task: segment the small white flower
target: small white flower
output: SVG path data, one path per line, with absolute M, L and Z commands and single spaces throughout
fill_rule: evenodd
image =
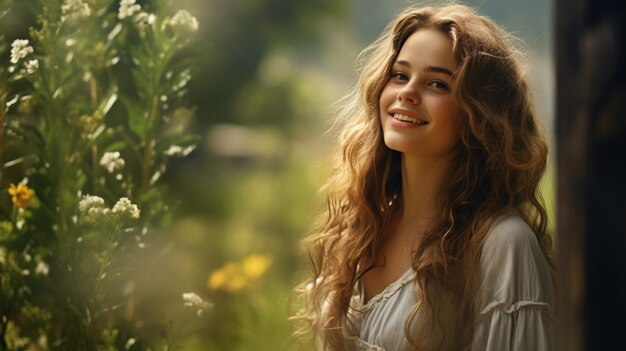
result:
M 47 276 L 49 272 L 49 266 L 44 262 L 43 261 L 39 261 L 35 269 L 35 273 L 38 274 L 42 275 Z
M 88 4 L 85 3 L 81 0 L 65 0 L 61 8 L 63 19 L 69 19 L 70 21 L 79 19 L 87 17 L 91 15 L 91 10 Z
M 92 208 L 103 209 L 105 204 L 104 200 L 101 197 L 88 195 L 84 195 L 80 201 L 79 204 L 79 209 L 81 213 L 87 214 Z
M 33 59 L 26 62 L 25 65 L 26 73 L 29 74 L 33 74 L 39 67 L 39 62 L 37 59 Z
M 190 13 L 185 10 L 179 10 L 172 18 L 170 23 L 173 27 L 182 29 L 183 30 L 191 32 L 194 32 L 198 30 L 199 26 L 197 19 L 190 14 Z
M 128 339 L 125 345 L 125 350 L 129 350 L 136 342 L 137 341 L 133 338 L 129 338 L 131 339 Z
M 177 145 L 171 145 L 164 153 L 169 156 L 186 156 L 193 151 L 196 147 L 195 145 L 192 145 L 185 148 L 182 147 Z
M 29 42 L 27 39 L 17 39 L 12 42 L 11 57 L 10 63 L 16 64 L 20 59 L 25 58 L 29 54 L 34 52 L 32 46 L 28 46 Z
M 98 196 L 84 195 L 79 203 L 79 210 L 81 213 L 83 220 L 88 223 L 107 215 L 110 213 L 110 209 L 106 208 L 104 200 Z
M 87 215 L 93 217 L 97 216 L 101 214 L 105 213 L 106 208 L 92 207 L 87 211 Z
M 99 163 L 102 166 L 106 168 L 109 173 L 113 173 L 123 168 L 125 164 L 125 160 L 120 157 L 120 152 L 106 152 L 102 157 Z
M 135 3 L 137 1 L 135 0 L 121 0 L 120 3 L 118 14 L 118 19 L 122 20 L 129 17 L 132 17 L 133 15 L 141 10 L 141 6 L 140 5 Z
M 122 27 L 121 23 L 117 23 L 116 25 L 107 36 L 107 40 L 110 41 L 112 41 L 121 31 Z
M 111 212 L 115 214 L 126 215 L 130 216 L 131 218 L 138 219 L 140 216 L 140 211 L 136 205 L 131 203 L 129 199 L 125 197 L 121 197 L 118 201 L 114 206 L 111 211 Z
M 142 11 L 135 15 L 134 20 L 137 27 L 141 32 L 144 32 L 146 27 L 149 25 L 153 25 L 154 24 L 156 20 L 156 16 L 153 14 Z
M 183 293 L 182 296 L 184 302 L 184 306 L 187 307 L 195 307 L 199 309 L 199 310 L 203 310 L 205 311 L 209 309 L 213 306 L 211 303 L 205 301 L 196 294 L 192 292 L 187 292 L 189 293 Z
M 48 340 L 46 335 L 42 334 L 41 334 L 38 339 L 37 342 L 41 349 L 46 350 L 48 350 L 49 349 L 48 344 Z

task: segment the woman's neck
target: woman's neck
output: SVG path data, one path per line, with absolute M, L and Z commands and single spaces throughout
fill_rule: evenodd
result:
M 432 158 L 407 154 L 403 154 L 401 159 L 402 179 L 402 198 L 403 208 L 399 220 L 404 223 L 423 224 L 428 223 L 434 216 L 437 210 L 439 196 L 443 178 L 450 160 L 442 158 Z

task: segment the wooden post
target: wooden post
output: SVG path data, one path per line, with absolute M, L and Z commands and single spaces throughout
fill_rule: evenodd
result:
M 622 0 L 556 0 L 557 135 L 558 203 L 557 235 L 559 255 L 558 296 L 557 316 L 558 320 L 560 349 L 569 351 L 592 350 L 626 350 L 626 65 L 625 53 L 626 49 L 626 3 Z

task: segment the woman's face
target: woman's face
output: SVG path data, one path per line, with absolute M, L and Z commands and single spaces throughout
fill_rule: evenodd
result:
M 451 156 L 459 139 L 459 107 L 452 95 L 455 85 L 453 74 L 457 68 L 453 55 L 451 39 L 438 30 L 420 29 L 411 35 L 403 45 L 391 69 L 389 81 L 383 89 L 379 102 L 379 110 L 385 145 L 391 149 L 407 154 L 438 158 Z

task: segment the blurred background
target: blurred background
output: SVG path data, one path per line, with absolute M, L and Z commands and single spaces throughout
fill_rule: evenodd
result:
M 187 10 L 198 19 L 200 26 L 191 56 L 197 57 L 190 82 L 189 103 L 196 108 L 193 131 L 202 138 L 197 148 L 185 158 L 174 160 L 164 176 L 170 185 L 169 202 L 177 208 L 172 225 L 142 250 L 136 264 L 135 288 L 138 313 L 144 315 L 147 328 L 152 319 L 182 319 L 181 293 L 192 291 L 215 305 L 208 313 L 176 330 L 185 350 L 284 350 L 292 347 L 287 302 L 294 286 L 305 278 L 304 260 L 298 248 L 299 241 L 310 232 L 311 223 L 323 206 L 323 198 L 318 191 L 328 173 L 333 141 L 331 136 L 325 133 L 333 119 L 330 106 L 348 92 L 355 79 L 353 64 L 359 52 L 375 39 L 394 16 L 407 6 L 434 4 L 425 0 L 418 3 L 404 0 L 178 0 L 175 7 Z M 475 7 L 522 40 L 527 54 L 528 77 L 552 141 L 554 82 L 552 51 L 552 2 L 537 0 L 484 0 L 461 2 Z M 16 17 L 2 27 L 9 31 L 23 32 L 32 19 L 24 11 L 24 18 Z M 546 181 L 546 198 L 553 209 L 552 171 Z

